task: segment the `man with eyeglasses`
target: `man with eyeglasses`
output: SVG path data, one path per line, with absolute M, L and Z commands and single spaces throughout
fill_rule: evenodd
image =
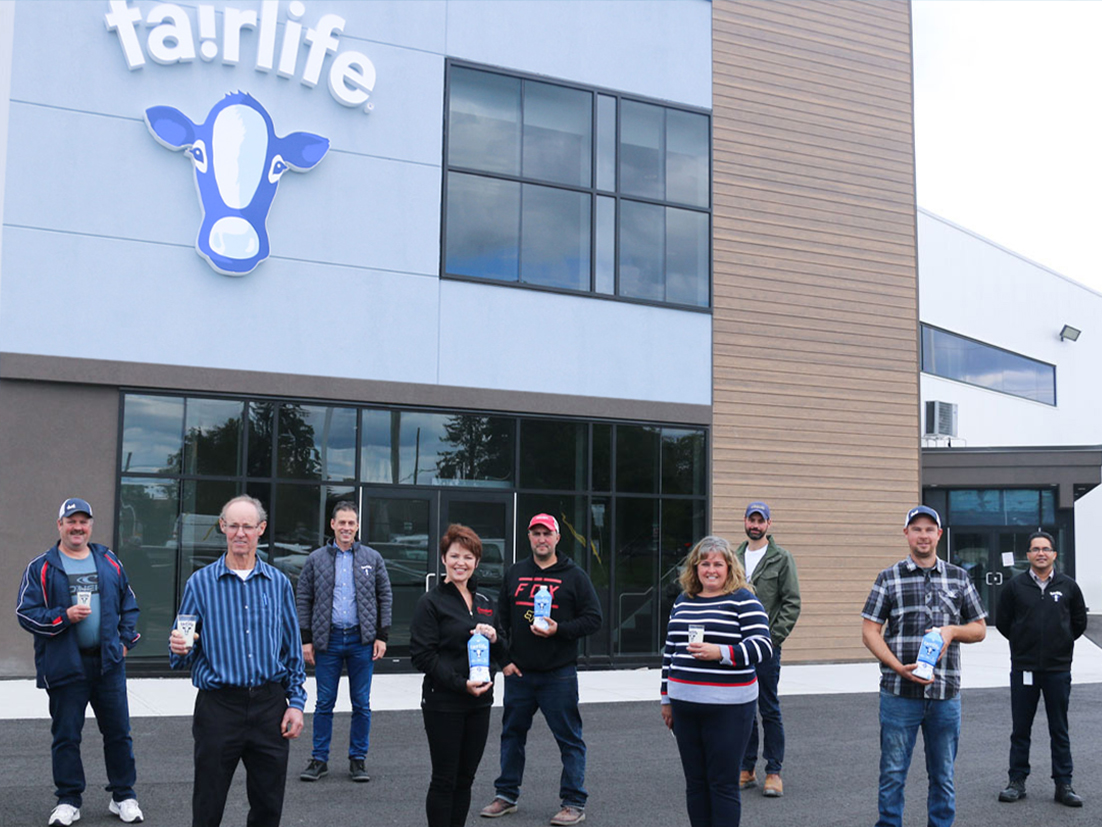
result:
M 567 557 L 559 556 L 556 551 L 560 536 L 557 520 L 549 514 L 538 514 L 529 521 L 528 534 L 533 556 L 515 563 L 506 574 L 499 596 L 498 609 L 509 662 L 502 670 L 505 680 L 500 758 L 501 773 L 495 782 L 495 797 L 479 814 L 490 819 L 516 812 L 524 770 L 526 738 L 537 710 L 541 711 L 559 747 L 563 767 L 560 779 L 561 810 L 550 819 L 550 824 L 564 827 L 584 822 L 587 793 L 584 785 L 586 752 L 579 706 L 577 674 L 578 640 L 599 631 L 602 619 L 598 596 L 586 572 Z M 535 595 L 544 586 L 551 594 L 551 616 L 534 624 Z
M 354 502 L 342 501 L 334 506 L 330 523 L 334 540 L 308 555 L 296 586 L 296 600 L 305 661 L 315 666 L 317 696 L 313 724 L 313 747 L 310 760 L 299 776 L 302 781 L 313 782 L 327 775 L 334 709 L 342 670 L 347 667 L 352 708 L 348 755 L 350 779 L 355 782 L 370 782 L 365 763 L 368 752 L 371 720 L 370 697 L 374 662 L 385 655 L 392 614 L 392 591 L 384 560 L 378 551 L 357 541 L 358 509 Z
M 275 827 L 281 821 L 290 739 L 297 738 L 303 729 L 303 710 L 306 702 L 304 661 L 292 586 L 284 574 L 256 557 L 258 541 L 266 529 L 266 512 L 259 501 L 246 495 L 232 498 L 223 508 L 218 522 L 227 542 L 226 554 L 187 579 L 179 613 L 197 618 L 193 642 L 176 629 L 170 635 L 171 667 L 190 670 L 197 693 L 193 726 L 194 748 L 193 827 L 216 827 L 221 821 L 228 792 L 238 761 L 244 761 L 249 805 L 248 824 Z
M 1027 556 L 1030 568 L 1012 579 L 1002 591 L 997 604 L 996 628 L 1010 642 L 1012 727 L 1009 761 L 1009 784 L 998 796 L 1000 802 L 1014 802 L 1026 797 L 1025 782 L 1030 772 L 1029 757 L 1032 727 L 1040 695 L 1044 695 L 1051 750 L 1051 771 L 1055 786 L 1055 801 L 1070 807 L 1082 807 L 1082 799 L 1071 787 L 1073 767 L 1068 728 L 1068 714 L 1071 686 L 1071 668 L 1074 644 L 1087 628 L 1087 611 L 1081 590 L 1072 578 L 1054 569 L 1057 556 L 1054 539 L 1050 533 L 1038 531 L 1030 535 Z

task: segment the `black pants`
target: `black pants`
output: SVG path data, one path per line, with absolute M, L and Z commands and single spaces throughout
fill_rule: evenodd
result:
M 1010 780 L 1024 780 L 1030 773 L 1029 755 L 1031 743 L 1031 732 L 1039 699 L 1043 692 L 1050 738 L 1052 777 L 1055 783 L 1071 783 L 1073 768 L 1068 727 L 1068 713 L 1071 685 L 1071 672 L 1032 672 L 1033 684 L 1028 686 L 1023 684 L 1023 672 L 1013 669 L 1011 676 L 1012 729 L 1009 768 Z
M 431 827 L 464 827 L 470 806 L 472 785 L 483 754 L 489 728 L 490 705 L 463 711 L 438 711 L 422 708 L 424 724 L 430 751 L 432 774 L 426 801 L 427 824 Z
M 673 727 L 686 781 L 686 802 L 690 825 L 694 827 L 739 827 L 741 814 L 739 774 L 756 711 L 756 701 L 739 704 L 706 704 L 672 700 Z
M 230 784 L 239 761 L 245 764 L 247 793 L 250 807 L 246 823 L 249 827 L 278 827 L 281 820 L 290 743 L 282 737 L 281 724 L 288 705 L 283 687 L 276 682 L 252 689 L 234 688 L 198 692 L 193 721 L 194 752 L 193 827 L 216 827 L 220 825 Z

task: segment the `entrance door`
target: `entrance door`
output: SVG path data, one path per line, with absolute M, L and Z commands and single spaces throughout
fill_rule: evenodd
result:
M 1014 576 L 1028 569 L 1026 556 L 1031 530 L 1014 530 L 1003 527 L 986 529 L 949 530 L 949 561 L 967 570 L 988 614 L 987 622 L 990 627 L 996 623 L 998 597 L 1002 589 Z
M 495 601 L 503 581 L 504 571 L 514 562 L 515 542 L 514 497 L 510 494 L 463 492 L 446 491 L 441 493 L 440 513 L 441 517 L 441 536 L 450 523 L 460 523 L 468 526 L 478 534 L 483 544 L 483 553 L 477 574 L 478 590 Z
M 440 538 L 450 523 L 457 522 L 471 527 L 483 541 L 483 555 L 477 577 L 480 591 L 495 599 L 502 582 L 504 570 L 514 561 L 514 502 L 512 494 L 486 493 L 467 491 L 395 491 L 365 488 L 362 494 L 361 541 L 379 551 L 385 560 L 393 594 L 393 615 L 386 660 L 409 658 L 410 624 L 417 601 L 442 575 L 439 553 Z

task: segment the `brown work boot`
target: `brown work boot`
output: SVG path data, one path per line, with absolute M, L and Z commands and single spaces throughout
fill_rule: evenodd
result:
M 492 802 L 480 811 L 480 817 L 493 818 L 500 817 L 517 811 L 517 805 L 509 802 L 499 797 L 495 797 Z
M 740 772 L 739 781 L 739 789 L 745 789 L 755 787 L 757 783 L 756 774 L 754 770 L 744 770 Z
M 763 787 L 763 795 L 766 797 L 783 797 L 783 783 L 780 774 L 776 773 L 770 773 L 766 775 Z
M 563 805 L 560 811 L 550 819 L 550 824 L 556 827 L 567 827 L 578 824 L 585 820 L 585 815 L 584 810 L 573 806 Z

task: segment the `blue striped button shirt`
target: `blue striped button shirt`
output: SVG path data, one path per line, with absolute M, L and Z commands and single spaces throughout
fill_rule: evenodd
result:
M 191 652 L 184 656 L 170 655 L 171 667 L 178 669 L 190 667 L 194 686 L 203 691 L 230 687 L 252 687 L 278 681 L 284 687 L 290 706 L 303 710 L 306 702 L 305 670 L 292 586 L 286 576 L 258 558 L 252 571 L 244 581 L 227 566 L 224 556 L 191 575 L 186 584 L 179 613 L 197 615 L 199 638 Z
M 333 595 L 333 605 L 331 619 L 332 625 L 338 628 L 346 629 L 358 626 L 358 618 L 353 575 L 354 547 L 346 551 L 341 549 L 334 541 L 332 545 L 336 552 L 335 559 L 335 577 Z

